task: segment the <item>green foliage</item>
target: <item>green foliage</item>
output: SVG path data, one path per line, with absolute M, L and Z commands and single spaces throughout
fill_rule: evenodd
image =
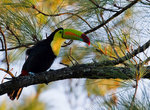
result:
M 115 13 L 120 10 L 129 2 L 127 1 L 106 0 L 0 0 L 0 26 L 5 34 L 6 39 L 8 48 L 24 45 L 26 46 L 19 48 L 14 50 L 8 51 L 9 63 L 20 60 L 22 54 L 26 49 L 40 40 L 44 39 L 46 35 L 48 36 L 52 31 L 59 27 L 68 28 L 74 28 L 85 32 L 90 29 L 102 23 Z M 137 37 L 132 33 L 138 30 L 134 25 L 135 18 L 134 17 L 136 14 L 134 8 L 130 8 L 123 13 L 117 18 L 108 23 L 101 28 L 94 32 L 89 34 L 91 42 L 91 47 L 82 46 L 78 47 L 76 43 L 63 49 L 60 56 L 62 58 L 61 62 L 68 65 L 73 65 L 78 63 L 97 62 L 117 59 L 124 56 L 127 53 L 132 52 L 134 48 L 139 46 L 139 42 L 133 37 Z M 111 79 L 109 80 L 91 80 L 87 79 L 85 85 L 85 89 L 88 94 L 88 98 L 92 98 L 93 96 L 104 97 L 109 93 L 113 91 L 117 91 L 117 89 L 122 87 L 122 84 L 124 84 L 128 87 L 132 86 L 131 83 L 129 85 L 119 79 L 115 81 Z M 41 93 L 47 89 L 47 86 L 43 85 L 38 85 L 36 88 L 36 92 L 35 96 L 31 96 L 23 99 L 23 101 L 16 107 L 10 107 L 10 110 L 42 110 L 46 109 L 45 104 L 38 99 Z M 119 107 L 126 109 L 130 108 L 132 98 L 126 99 L 117 100 L 122 97 L 115 95 L 113 96 L 111 95 L 108 100 L 104 100 L 104 102 L 105 108 L 112 109 L 120 109 Z M 142 61 L 139 57 L 133 58 L 117 66 L 131 67 L 133 71 L 136 71 L 134 75 L 136 79 L 136 74 L 139 73 L 140 79 L 145 73 L 145 71 L 142 64 L 137 70 L 137 64 Z M 135 110 L 140 110 L 144 109 L 149 108 L 149 101 L 145 104 L 139 101 L 135 102 L 132 108 Z M 0 110 L 4 110 L 8 109 L 5 100 L 0 106 Z M 52 16 L 60 13 L 71 13 L 58 16 Z M 105 10 L 105 9 L 110 9 L 115 11 Z M 120 106 L 116 106 L 119 102 Z M 37 10 L 41 11 L 40 14 Z M 94 3 L 90 2 L 94 1 Z M 43 13 L 47 15 L 41 14 Z M 115 94 L 115 92 L 111 93 Z M 2 61 L 5 62 L 5 60 Z

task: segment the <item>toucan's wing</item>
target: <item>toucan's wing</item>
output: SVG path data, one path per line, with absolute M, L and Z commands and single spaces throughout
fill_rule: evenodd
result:
M 31 47 L 27 49 L 26 54 L 28 57 L 33 49 L 33 47 Z
M 31 53 L 31 52 L 35 51 L 37 48 L 38 47 L 44 44 L 45 44 L 46 40 L 46 39 L 38 42 L 33 46 L 27 49 L 26 54 L 28 57 Z
M 35 50 L 36 46 L 35 45 L 27 49 L 26 54 L 26 58 L 25 59 L 29 58 L 28 57 L 31 53 L 32 52 Z
M 22 70 L 27 70 L 25 71 L 37 73 L 45 71 L 50 67 L 56 57 L 53 52 L 50 46 L 50 44 L 46 44 L 46 42 L 43 42 L 45 43 L 41 43 L 40 45 L 37 45 L 30 50 L 29 49 L 30 53 L 28 54 L 30 54 L 26 60 L 23 66 Z

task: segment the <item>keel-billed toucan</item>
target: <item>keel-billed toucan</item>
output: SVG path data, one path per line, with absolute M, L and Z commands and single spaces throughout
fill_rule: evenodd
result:
M 58 55 L 60 51 L 61 47 L 61 46 L 65 41 L 67 39 L 77 40 L 85 42 L 89 45 L 90 45 L 90 41 L 88 37 L 83 33 L 79 31 L 72 29 L 67 29 L 59 28 L 55 30 L 51 35 L 47 37 L 47 39 L 40 41 L 32 47 L 30 48 L 26 51 L 27 57 L 27 58 L 23 66 L 20 76 L 25 76 L 30 74 L 28 73 L 38 73 L 43 72 L 50 68 L 54 60 Z M 11 100 L 18 99 L 21 93 L 22 89 L 21 87 L 20 89 L 12 91 L 13 92 L 8 93 L 8 97 L 9 96 Z

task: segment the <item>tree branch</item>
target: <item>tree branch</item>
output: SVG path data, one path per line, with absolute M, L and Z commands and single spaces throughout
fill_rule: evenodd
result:
M 135 75 L 135 71 L 132 70 L 135 70 L 131 68 L 117 67 L 103 67 L 99 66 L 96 64 L 80 64 L 82 65 L 77 65 L 72 67 L 60 69 L 58 70 L 45 72 L 37 74 L 33 76 L 34 75 L 27 76 L 23 76 L 17 77 L 11 81 L 6 82 L 2 84 L 0 84 L 0 95 L 2 95 L 9 92 L 13 90 L 15 90 L 22 87 L 25 87 L 36 84 L 46 83 L 54 81 L 66 79 L 71 78 L 83 78 L 98 79 L 96 78 L 105 79 L 115 78 L 126 79 L 134 79 Z M 146 75 L 143 77 L 146 78 L 150 78 L 150 66 L 146 68 Z
M 5 50 L 4 48 L 5 53 L 5 57 L 7 66 L 7 71 L 9 71 L 9 62 L 8 58 L 7 47 L 6 38 L 3 31 L 2 30 L 0 26 L 0 32 L 3 38 L 4 42 Z
M 24 47 L 27 47 L 31 45 L 34 45 L 36 43 L 29 43 L 25 44 L 22 44 L 18 46 L 15 47 L 7 48 L 7 50 L 12 50 Z M 0 51 L 4 51 L 6 50 L 2 48 L 1 50 L 0 48 Z
M 66 79 L 71 78 L 89 78 L 93 79 L 94 78 L 107 79 L 114 78 L 127 79 L 131 79 L 135 78 L 135 72 L 131 69 L 133 68 L 116 67 L 112 67 L 114 65 L 118 65 L 116 64 L 122 63 L 127 60 L 133 57 L 141 52 L 145 51 L 150 45 L 150 40 L 143 45 L 134 50 L 132 53 L 128 53 L 123 57 L 120 58 L 116 60 L 112 60 L 104 61 L 99 63 L 93 64 L 84 64 L 73 66 L 74 67 L 65 68 L 53 71 L 46 72 L 40 73 L 34 76 L 23 76 L 15 78 L 11 81 L 6 82 L 2 84 L 0 84 L 0 95 L 7 93 L 13 90 L 17 89 L 21 87 L 24 87 L 36 84 L 47 83 L 53 81 Z M 150 78 L 150 66 L 146 67 L 148 68 L 145 68 L 144 78 Z M 112 65 L 109 68 L 108 66 Z
M 121 10 L 117 12 L 109 18 L 104 22 L 101 24 L 92 29 L 88 30 L 85 32 L 83 33 L 88 34 L 95 31 L 96 30 L 100 28 L 109 22 L 116 17 L 121 14 L 125 11 L 130 8 L 138 2 L 140 0 L 135 0 L 129 4 L 125 7 L 121 9 Z
M 93 64 L 84 64 L 73 66 L 74 67 L 65 68 L 53 71 L 46 72 L 40 73 L 34 76 L 28 76 L 18 77 L 14 79 L 11 81 L 6 82 L 0 85 L 0 95 L 7 93 L 13 90 L 17 89 L 21 87 L 24 87 L 36 84 L 47 83 L 53 81 L 66 79 L 71 78 L 92 78 L 90 79 L 96 78 L 107 79 L 114 78 L 127 79 L 131 79 L 135 78 L 135 72 L 131 69 L 133 68 L 115 67 L 103 67 L 106 66 L 111 65 L 115 65 L 123 62 L 133 57 L 139 53 L 142 52 L 147 49 L 150 45 L 150 39 L 149 41 L 140 47 L 139 47 L 136 49 L 131 53 L 130 54 L 128 53 L 123 57 L 120 58 L 116 60 L 112 60 L 104 61 L 99 63 Z M 146 72 L 144 78 L 150 78 L 150 66 L 146 68 Z
M 150 40 L 148 41 L 144 44 L 145 45 L 140 46 L 132 52 L 130 53 L 128 53 L 124 56 L 115 60 L 110 60 L 100 63 L 99 66 L 103 66 L 112 65 L 116 65 L 120 63 L 122 63 L 127 60 L 130 59 L 135 56 L 141 52 L 144 52 L 148 47 L 149 49 L 150 44 Z
M 3 50 L 5 50 L 4 48 L 3 39 L 2 41 L 1 36 L 0 38 L 1 46 Z
M 32 9 L 34 9 L 39 13 L 45 16 L 56 17 L 56 16 L 69 15 L 75 16 L 82 20 L 83 21 L 92 29 L 91 25 L 83 18 L 77 14 L 68 12 L 55 14 L 47 14 L 43 12 L 38 9 L 37 9 L 35 5 L 32 5 Z
M 7 24 L 6 28 L 16 39 L 18 42 L 20 46 L 21 44 L 21 43 L 18 37 L 13 31 L 13 29 L 12 31 L 8 25 Z
M 95 3 L 96 2 L 92 0 L 88 0 L 92 3 L 98 8 L 102 9 L 106 11 L 115 12 L 119 12 L 117 11 L 112 9 L 108 9 L 98 5 L 99 4 Z

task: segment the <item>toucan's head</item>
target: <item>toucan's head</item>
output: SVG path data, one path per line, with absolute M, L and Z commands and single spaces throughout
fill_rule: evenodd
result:
M 82 41 L 88 44 L 89 46 L 90 44 L 90 40 L 89 39 L 84 33 L 74 29 L 67 29 L 59 28 L 53 32 L 55 32 L 54 38 L 56 36 L 57 37 L 65 39 L 76 40 Z
M 66 39 L 75 40 L 83 41 L 84 42 L 88 44 L 89 46 L 90 44 L 90 40 L 89 39 L 84 33 L 74 29 L 67 29 L 59 28 L 57 29 L 52 33 L 53 37 L 53 39 L 51 43 L 51 46 L 53 51 L 56 56 L 58 55 L 62 44 Z

